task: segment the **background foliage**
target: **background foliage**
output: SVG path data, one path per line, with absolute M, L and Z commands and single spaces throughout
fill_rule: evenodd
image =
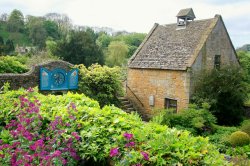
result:
M 0 73 L 23 73 L 28 71 L 27 66 L 26 68 L 25 62 L 28 60 L 24 57 L 20 57 L 6 56 L 0 56 Z
M 100 101 L 99 102 L 101 106 L 113 104 L 118 105 L 119 103 L 118 97 L 122 95 L 123 93 L 123 89 L 121 79 L 121 69 L 118 67 L 110 68 L 106 66 L 101 66 L 97 64 L 94 64 L 87 68 L 83 65 L 80 65 L 76 67 L 79 68 L 79 87 L 78 91 L 85 94 L 90 97 L 98 101 Z
M 208 102 L 211 106 L 209 110 L 216 116 L 218 120 L 218 124 L 229 125 L 235 125 L 239 124 L 242 120 L 243 110 L 243 106 L 244 102 L 247 98 L 247 85 L 243 82 L 245 79 L 245 75 L 243 71 L 239 68 L 232 66 L 227 66 L 219 70 L 215 69 L 211 71 L 203 71 L 195 78 L 194 93 L 192 97 L 192 101 L 200 105 L 204 102 Z

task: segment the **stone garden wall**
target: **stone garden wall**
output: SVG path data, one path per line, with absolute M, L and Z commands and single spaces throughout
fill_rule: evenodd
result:
M 64 61 L 59 60 L 57 61 L 50 61 L 36 65 L 31 68 L 31 70 L 26 73 L 20 74 L 0 74 L 0 89 L 4 84 L 5 82 L 9 82 L 10 84 L 11 89 L 17 89 L 21 87 L 26 88 L 32 87 L 39 86 L 39 83 L 40 79 L 39 80 L 40 68 L 42 67 L 52 70 L 57 68 L 61 68 L 67 71 L 71 70 L 70 69 L 73 65 L 69 63 Z

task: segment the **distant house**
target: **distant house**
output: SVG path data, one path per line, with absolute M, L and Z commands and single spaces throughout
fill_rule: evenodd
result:
M 150 115 L 155 108 L 173 108 L 178 112 L 188 106 L 192 92 L 193 78 L 194 74 L 204 69 L 220 68 L 222 66 L 228 64 L 234 64 L 239 65 L 234 47 L 233 46 L 228 33 L 221 16 L 216 14 L 214 18 L 194 21 L 195 17 L 193 10 L 190 8 L 181 10 L 177 15 L 177 23 L 164 25 L 155 24 L 143 42 L 131 58 L 128 64 L 128 73 L 126 89 L 128 99 L 145 115 Z
M 16 53 L 21 54 L 26 54 L 32 51 L 33 49 L 33 51 L 36 50 L 36 47 L 21 46 L 16 45 L 15 50 Z

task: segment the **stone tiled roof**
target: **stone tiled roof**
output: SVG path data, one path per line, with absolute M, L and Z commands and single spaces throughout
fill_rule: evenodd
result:
M 178 14 L 177 13 L 177 17 L 181 17 L 188 16 L 194 18 L 195 18 L 194 12 L 193 12 L 192 8 L 186 8 L 188 9 L 184 9 L 180 10 Z
M 160 69 L 181 70 L 185 70 L 192 65 L 200 50 L 220 17 L 216 15 L 216 17 L 214 18 L 189 22 L 186 28 L 181 28 L 177 26 L 177 24 L 160 25 L 156 24 L 140 46 L 131 58 L 128 64 L 129 68 L 145 68 Z

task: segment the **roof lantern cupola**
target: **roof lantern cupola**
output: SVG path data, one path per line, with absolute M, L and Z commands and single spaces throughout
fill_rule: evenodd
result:
M 181 9 L 179 12 L 176 17 L 177 17 L 177 25 L 180 26 L 186 26 L 189 21 L 192 21 L 196 18 L 192 8 L 189 8 L 185 9 Z

